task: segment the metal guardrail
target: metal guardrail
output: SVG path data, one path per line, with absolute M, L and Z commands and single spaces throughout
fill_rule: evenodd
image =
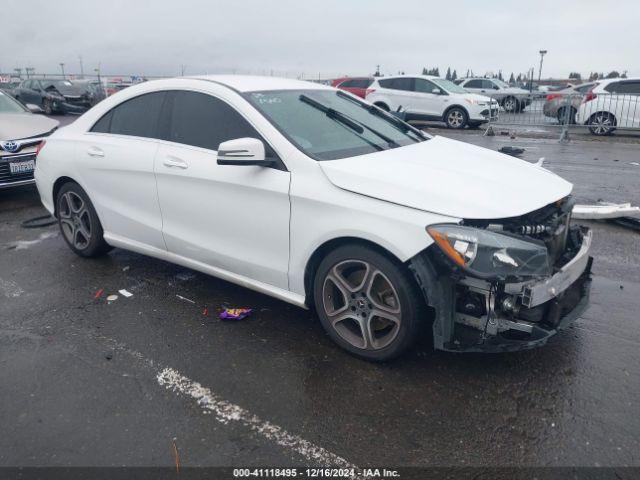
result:
M 549 92 L 544 94 L 534 94 L 487 95 L 499 102 L 501 106 L 498 116 L 487 124 L 489 128 L 496 126 L 513 126 L 550 127 L 560 129 L 560 139 L 567 139 L 569 128 L 585 129 L 595 135 L 608 135 L 617 130 L 631 130 L 640 131 L 640 95 L 607 93 L 576 93 Z

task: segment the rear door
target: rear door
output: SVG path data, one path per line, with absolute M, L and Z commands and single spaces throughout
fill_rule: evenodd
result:
M 616 118 L 616 124 L 620 127 L 632 128 L 640 126 L 640 80 L 622 80 L 606 87 L 605 90 L 611 92 L 611 97 L 609 101 L 610 111 Z
M 114 107 L 99 120 L 77 145 L 77 154 L 82 161 L 78 163 L 81 169 L 81 183 L 91 198 L 107 234 L 155 248 L 165 250 L 162 234 L 162 221 L 158 201 L 154 170 L 154 159 L 158 146 L 157 133 L 158 123 L 166 92 L 153 92 L 134 97 Z
M 413 91 L 414 79 L 410 77 L 399 77 L 395 78 L 382 79 L 378 80 L 379 85 L 386 90 L 384 93 L 387 100 L 392 111 L 397 111 L 400 107 L 408 112 L 415 112 L 416 108 L 414 100 L 414 93 Z
M 163 217 L 163 232 L 168 250 L 177 255 L 232 273 L 288 290 L 289 226 L 290 207 L 289 198 L 290 174 L 280 162 L 280 168 L 249 166 L 218 165 L 216 157 L 219 144 L 227 140 L 248 137 L 264 140 L 251 124 L 233 107 L 221 99 L 206 93 L 191 91 L 171 92 L 168 122 L 163 134 L 164 139 L 157 153 L 155 163 L 159 200 Z M 274 153 L 266 143 L 267 156 L 276 157 Z

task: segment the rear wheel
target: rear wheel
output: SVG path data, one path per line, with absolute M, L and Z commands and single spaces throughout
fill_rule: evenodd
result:
M 73 252 L 82 257 L 94 257 L 108 252 L 111 248 L 104 239 L 102 226 L 95 210 L 85 191 L 77 183 L 69 182 L 62 186 L 58 193 L 56 202 L 58 223 L 64 239 Z
M 407 351 L 417 340 L 424 317 L 423 299 L 417 285 L 406 269 L 370 247 L 359 245 L 345 245 L 329 253 L 320 263 L 314 279 L 314 295 L 316 311 L 325 330 L 336 343 L 351 353 L 368 360 L 383 361 L 392 359 Z
M 448 128 L 457 129 L 461 129 L 465 127 L 467 123 L 468 119 L 467 114 L 462 108 L 458 107 L 454 107 L 447 111 L 445 115 L 445 123 Z
M 592 115 L 589 119 L 587 123 L 589 127 L 589 131 L 593 134 L 599 136 L 610 135 L 615 129 L 616 123 L 616 119 L 611 113 L 607 112 L 599 112 Z
M 563 124 L 567 123 L 567 118 L 570 124 L 575 124 L 575 116 L 577 112 L 574 107 L 569 107 L 568 116 L 567 115 L 567 107 L 560 107 L 557 113 L 557 117 L 559 124 Z

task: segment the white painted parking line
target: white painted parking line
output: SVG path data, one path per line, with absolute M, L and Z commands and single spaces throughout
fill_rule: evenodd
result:
M 261 419 L 255 415 L 239 406 L 229 402 L 221 398 L 209 389 L 170 368 L 165 368 L 157 376 L 158 383 L 168 389 L 191 398 L 207 413 L 213 414 L 216 420 L 224 424 L 236 422 L 261 435 L 268 440 L 288 450 L 295 452 L 311 462 L 316 463 L 321 466 L 330 466 L 347 469 L 354 469 L 355 473 L 361 470 L 343 458 L 297 435 L 290 433 L 281 427 Z

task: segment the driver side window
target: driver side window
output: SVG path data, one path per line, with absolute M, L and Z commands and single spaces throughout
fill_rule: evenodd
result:
M 417 78 L 416 77 L 415 82 L 414 91 L 420 93 L 425 93 L 436 94 L 440 92 L 440 89 L 432 82 L 425 79 Z

